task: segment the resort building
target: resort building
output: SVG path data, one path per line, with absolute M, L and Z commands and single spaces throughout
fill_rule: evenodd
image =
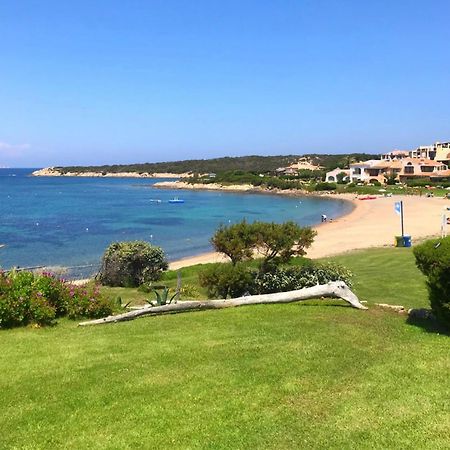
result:
M 437 143 L 427 146 L 420 146 L 416 149 L 409 152 L 409 156 L 412 158 L 418 158 L 434 160 L 448 164 L 450 160 L 450 142 L 435 142 Z
M 448 166 L 440 162 L 428 159 L 408 158 L 403 160 L 404 164 L 401 171 L 398 174 L 398 180 L 401 182 L 411 179 L 424 177 L 427 178 L 436 178 L 440 179 L 448 176 L 449 171 Z
M 349 181 L 356 183 L 385 183 L 387 178 L 394 177 L 396 181 L 401 182 L 417 178 L 423 178 L 435 181 L 450 178 L 450 142 L 437 143 L 427 146 L 421 146 L 412 151 L 396 150 L 381 155 L 379 159 L 374 159 L 350 164 L 348 171 L 349 173 L 348 177 Z M 338 168 L 331 171 L 326 174 L 326 182 L 336 181 L 337 174 L 346 170 Z
M 444 143 L 437 142 L 435 145 L 436 156 L 435 158 L 437 161 L 445 163 L 447 165 L 449 165 L 450 161 L 450 142 L 442 142 Z
M 449 176 L 450 172 L 447 165 L 440 162 L 427 159 L 411 158 L 407 157 L 400 160 L 371 160 L 360 163 L 355 163 L 350 165 L 350 180 L 353 182 L 372 183 L 376 182 L 385 183 L 387 178 L 394 177 L 398 182 L 403 182 L 409 179 L 420 178 L 430 178 L 441 179 Z
M 370 160 L 362 162 L 354 163 L 350 164 L 350 181 L 356 183 L 360 182 L 363 183 L 367 183 L 375 181 L 384 182 L 384 178 L 381 174 L 381 170 L 384 165 L 381 167 L 382 163 L 383 164 L 381 160 Z

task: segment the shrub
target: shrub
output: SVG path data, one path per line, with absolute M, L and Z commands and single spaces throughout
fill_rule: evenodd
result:
M 54 308 L 55 310 L 56 317 L 62 316 L 66 314 L 69 300 L 68 291 L 66 284 L 55 278 L 49 273 L 44 273 L 40 276 L 35 277 L 33 288 L 37 291 L 46 299 L 50 306 Z
M 242 264 L 238 264 L 234 265 L 230 263 L 225 264 L 219 263 L 210 266 L 199 273 L 199 281 L 201 286 L 207 288 L 207 294 L 209 298 L 222 298 L 226 299 L 229 295 L 232 298 L 239 297 L 247 293 L 252 291 L 254 283 L 255 273 Z
M 348 177 L 346 173 L 344 172 L 339 172 L 336 177 L 338 185 L 339 184 L 346 184 L 345 178 L 347 178 Z
M 344 282 L 351 287 L 351 272 L 343 266 L 333 263 L 308 263 L 302 266 L 279 267 L 273 271 L 259 274 L 255 280 L 254 292 L 260 294 L 282 292 L 300 289 L 339 280 Z
M 180 290 L 180 298 L 185 299 L 194 299 L 199 297 L 200 293 L 198 289 L 195 285 L 188 283 L 184 283 L 186 284 L 183 284 Z
M 56 310 L 45 297 L 37 293 L 30 298 L 29 306 L 30 322 L 35 323 L 41 325 L 49 325 L 53 323 L 56 316 Z
M 2 272 L 0 275 L 0 327 L 2 328 L 18 326 L 27 322 L 29 318 L 29 301 L 31 293 L 31 285 L 32 279 L 29 278 L 29 273 L 17 273 L 13 272 L 9 276 Z
M 6 328 L 30 324 L 47 325 L 52 324 L 57 317 L 67 315 L 72 318 L 85 317 L 96 318 L 111 314 L 114 306 L 112 302 L 99 294 L 98 287 L 84 288 L 69 285 L 49 274 L 38 275 L 28 272 L 13 272 L 7 274 L 0 271 L 0 328 Z
M 314 188 L 315 191 L 329 191 L 336 190 L 337 188 L 337 187 L 336 183 L 335 183 L 319 182 L 321 183 L 317 183 Z
M 207 288 L 208 298 L 218 298 L 237 297 L 247 294 L 263 294 L 290 291 L 327 283 L 331 281 L 343 281 L 351 288 L 352 273 L 341 265 L 333 263 L 317 263 L 307 262 L 303 265 L 272 268 L 270 272 L 258 272 L 241 264 L 234 266 L 230 264 L 213 264 L 199 274 L 200 285 Z
M 112 300 L 105 297 L 101 294 L 98 285 L 90 286 L 70 286 L 69 295 L 70 299 L 68 305 L 68 318 L 75 319 L 83 317 L 94 318 L 100 318 L 110 315 L 114 312 L 115 306 L 114 302 Z
M 133 241 L 131 242 L 117 242 L 110 245 L 105 252 L 98 278 L 102 284 L 110 286 L 136 287 L 144 283 L 161 279 L 162 272 L 168 268 L 168 264 L 164 253 L 162 249 L 143 241 Z
M 415 247 L 413 251 L 416 259 L 416 265 L 427 277 L 427 283 L 431 308 L 436 317 L 445 325 L 450 328 L 450 237 L 429 240 Z

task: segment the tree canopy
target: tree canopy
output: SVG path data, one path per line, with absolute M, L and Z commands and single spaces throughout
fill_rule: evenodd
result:
M 302 227 L 292 221 L 290 221 L 280 224 L 272 222 L 263 222 L 257 221 L 251 224 L 244 221 L 228 226 L 221 225 L 212 238 L 211 241 L 216 251 L 227 255 L 230 259 L 233 265 L 250 258 L 257 252 L 263 256 L 263 261 L 261 266 L 263 270 L 269 266 L 275 264 L 288 262 L 291 257 L 304 255 L 313 242 L 316 232 L 309 227 Z

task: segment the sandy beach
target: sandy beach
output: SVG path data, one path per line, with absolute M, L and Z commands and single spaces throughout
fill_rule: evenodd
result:
M 315 227 L 318 233 L 313 245 L 308 251 L 307 256 L 313 258 L 319 258 L 338 254 L 353 250 L 373 247 L 394 246 L 394 237 L 401 234 L 400 216 L 394 212 L 394 204 L 398 201 L 403 201 L 405 234 L 412 236 L 413 243 L 428 237 L 439 235 L 441 228 L 441 218 L 445 207 L 450 206 L 450 201 L 442 198 L 430 198 L 415 196 L 378 197 L 373 200 L 359 200 L 353 195 L 339 195 L 339 198 L 344 198 L 352 202 L 355 207 L 351 213 Z M 170 269 L 177 269 L 196 264 L 227 261 L 222 255 L 210 252 L 176 261 L 170 264 Z

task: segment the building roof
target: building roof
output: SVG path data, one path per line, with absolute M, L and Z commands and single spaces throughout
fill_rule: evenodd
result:
M 383 169 L 392 168 L 393 162 L 389 161 L 380 161 L 380 162 L 369 167 L 369 168 L 374 169 Z
M 338 175 L 340 173 L 346 173 L 344 174 L 349 175 L 350 171 L 349 169 L 342 169 L 338 167 L 339 168 L 333 169 L 333 170 L 326 173 L 327 176 L 331 176 Z
M 376 164 L 379 163 L 381 163 L 381 160 L 366 160 L 368 161 L 363 161 L 355 163 L 351 163 L 350 166 L 351 167 L 371 167 Z
M 430 178 L 439 177 L 439 178 L 444 177 L 450 177 L 450 169 L 446 169 L 448 170 L 442 170 L 435 172 L 434 172 L 430 174 Z
M 443 165 L 443 163 L 441 162 L 436 161 L 427 159 L 419 158 L 410 158 L 412 157 L 403 159 L 403 164 L 411 163 L 413 165 L 425 166 L 429 166 L 438 167 Z

